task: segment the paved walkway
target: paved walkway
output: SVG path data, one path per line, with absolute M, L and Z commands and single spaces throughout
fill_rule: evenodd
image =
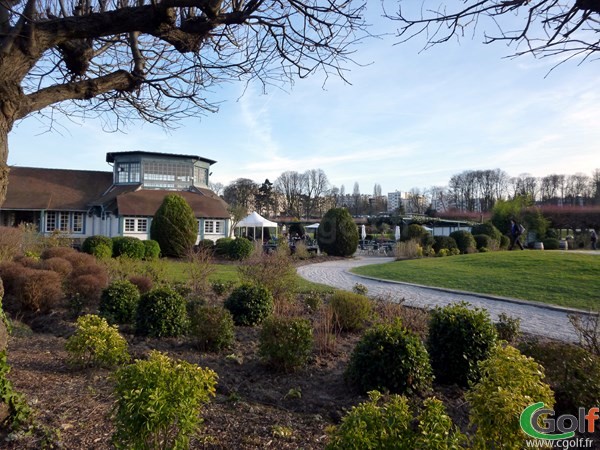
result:
M 518 303 L 497 297 L 481 295 L 459 293 L 455 291 L 441 290 L 397 282 L 369 279 L 348 272 L 351 268 L 365 265 L 391 262 L 395 258 L 387 257 L 357 257 L 352 259 L 331 261 L 298 267 L 298 274 L 307 280 L 351 291 L 356 282 L 365 285 L 368 289 L 369 295 L 389 298 L 394 301 L 404 300 L 405 305 L 427 308 L 431 308 L 461 301 L 467 301 L 473 305 L 487 309 L 493 320 L 497 320 L 499 314 L 504 313 L 510 316 L 521 318 L 521 330 L 534 334 L 569 342 L 577 342 L 577 337 L 567 317 L 568 312 L 544 307 Z

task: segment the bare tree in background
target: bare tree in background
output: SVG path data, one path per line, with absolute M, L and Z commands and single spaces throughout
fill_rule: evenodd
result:
M 529 53 L 539 57 L 557 56 L 563 61 L 571 58 L 586 59 L 594 55 L 600 48 L 598 33 L 600 29 L 600 0 L 567 0 L 560 2 L 556 0 L 466 0 L 458 2 L 451 2 L 436 0 L 423 0 L 416 5 L 417 2 L 400 0 L 398 11 L 394 13 L 387 13 L 388 17 L 400 23 L 398 35 L 404 42 L 423 34 L 427 42 L 425 48 L 482 31 L 485 43 L 499 42 L 516 46 L 514 54 L 518 56 Z
M 71 117 L 102 117 L 106 126 L 113 130 L 136 118 L 169 126 L 176 120 L 216 109 L 206 98 L 209 88 L 230 80 L 258 80 L 265 86 L 308 76 L 316 71 L 343 76 L 356 39 L 364 36 L 364 22 L 360 16 L 364 5 L 341 0 L 0 0 L 0 205 L 4 198 L 7 181 L 8 134 L 16 122 L 38 111 L 50 119 L 50 128 L 57 112 L 67 113 Z

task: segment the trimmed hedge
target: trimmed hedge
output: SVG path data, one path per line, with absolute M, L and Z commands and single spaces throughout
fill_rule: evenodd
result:
M 159 258 L 161 251 L 160 246 L 158 242 L 150 239 L 151 240 L 146 240 L 142 241 L 144 246 L 144 260 L 155 260 Z
M 138 305 L 136 319 L 136 333 L 140 335 L 154 337 L 176 337 L 182 335 L 188 331 L 188 322 L 186 305 L 186 301 L 182 296 L 172 289 L 167 287 L 153 289 L 147 293 L 142 295 Z
M 101 235 L 94 235 L 96 236 L 91 236 L 85 239 L 82 245 L 82 251 L 97 257 L 98 258 L 111 257 L 113 253 L 113 240 L 109 237 Z
M 476 249 L 476 243 L 474 238 L 472 234 L 465 230 L 459 230 L 451 233 L 450 235 L 456 242 L 458 248 L 462 254 L 473 253 Z
M 242 284 L 231 293 L 224 305 L 231 313 L 236 325 L 251 326 L 259 324 L 270 315 L 273 309 L 273 297 L 270 291 L 262 286 L 250 284 Z
M 133 259 L 143 259 L 146 251 L 144 243 L 139 239 L 134 237 L 122 236 L 112 237 L 113 245 L 113 256 L 116 257 L 122 256 L 126 256 Z

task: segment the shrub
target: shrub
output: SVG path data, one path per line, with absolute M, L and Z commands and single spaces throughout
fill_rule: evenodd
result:
M 213 240 L 209 239 L 203 239 L 199 241 L 198 246 L 197 244 L 198 249 L 202 249 L 206 250 L 213 251 L 215 247 L 215 243 Z
M 158 242 L 154 240 L 149 239 L 141 242 L 144 246 L 144 255 L 143 260 L 155 260 L 159 258 L 161 251 L 160 246 Z
M 178 194 L 170 194 L 165 197 L 161 205 L 155 214 L 151 224 L 151 238 L 159 243 L 162 253 L 167 256 L 180 257 L 185 256 L 192 248 L 196 241 L 198 233 L 198 225 L 192 209 L 183 197 Z
M 39 266 L 39 259 L 35 257 L 32 257 L 24 255 L 20 255 L 16 257 L 15 256 L 14 261 L 24 267 L 33 269 L 37 269 Z
M 13 227 L 0 226 L 0 261 L 10 261 L 21 252 L 23 236 L 23 230 Z
M 427 352 L 421 340 L 402 326 L 399 320 L 394 323 L 378 325 L 366 332 L 353 350 L 345 376 L 348 382 L 356 387 L 362 392 L 367 392 L 374 389 L 381 390 L 388 390 L 393 393 L 404 393 L 411 394 L 428 390 L 431 386 L 433 375 Z
M 211 282 L 211 288 L 214 293 L 219 296 L 222 296 L 227 294 L 230 293 L 233 288 L 235 284 L 235 282 L 234 282 L 230 280 L 226 281 L 217 281 Z
M 319 247 L 326 253 L 331 256 L 340 256 L 347 257 L 353 255 L 357 248 L 359 239 L 357 227 L 347 209 L 343 208 L 331 208 L 324 216 L 319 226 L 317 234 Z
M 418 258 L 423 256 L 423 249 L 417 240 L 409 240 L 411 241 L 398 242 L 394 249 L 394 255 L 397 259 L 404 258 L 410 258 L 408 259 Z
M 371 318 L 373 305 L 371 300 L 366 296 L 345 291 L 336 291 L 330 299 L 330 304 L 333 310 L 337 323 L 342 330 L 349 331 L 355 331 L 363 329 L 366 325 L 367 321 Z
M 24 395 L 16 391 L 8 377 L 10 370 L 10 366 L 8 363 L 6 349 L 0 352 L 0 404 L 5 411 L 6 416 L 1 424 L 1 428 L 17 429 L 25 424 L 31 416 L 32 411 L 28 404 Z
M 116 257 L 125 256 L 129 258 L 138 260 L 144 258 L 146 250 L 144 243 L 139 239 L 134 237 L 124 236 L 117 236 L 112 238 L 113 244 L 113 256 Z
M 558 239 L 552 238 L 548 238 L 543 240 L 543 245 L 545 250 L 558 250 L 560 247 L 560 242 Z
M 502 249 L 506 249 L 509 247 L 510 243 L 510 239 L 508 236 L 502 235 L 500 239 L 500 248 Z
M 71 262 L 69 258 L 73 256 L 78 254 L 77 250 L 71 247 L 50 247 L 43 250 L 40 256 L 41 259 L 48 259 L 56 257 L 67 259 Z
M 64 252 L 62 258 L 63 258 L 70 262 L 74 269 L 83 266 L 88 266 L 92 265 L 97 266 L 98 262 L 94 256 L 84 253 L 73 250 L 72 252 Z M 53 255 L 52 257 L 56 256 L 61 257 L 59 253 L 59 255 Z
M 125 324 L 132 323 L 135 318 L 135 314 L 140 297 L 140 293 L 137 287 L 129 281 L 125 280 L 120 280 L 112 283 L 102 291 L 99 308 L 100 315 L 112 323 Z
M 352 291 L 352 292 L 365 296 L 368 294 L 368 289 L 365 285 L 358 283 L 357 283 L 353 286 Z
M 449 250 L 458 248 L 456 242 L 453 237 L 447 236 L 434 236 L 433 249 L 438 253 L 443 249 Z
M 474 252 L 476 248 L 476 242 L 471 233 L 465 230 L 459 230 L 451 233 L 450 236 L 455 240 L 460 253 L 465 254 Z
M 217 256 L 224 257 L 228 257 L 230 253 L 229 248 L 234 239 L 230 238 L 221 238 L 216 241 L 215 248 L 215 253 Z
M 437 253 L 436 256 L 441 257 L 445 257 L 449 255 L 449 250 L 445 248 L 441 248 Z
M 306 365 L 311 354 L 313 343 L 313 333 L 311 325 L 307 319 L 295 318 L 281 318 L 271 317 L 263 323 L 259 339 L 259 354 L 267 364 L 276 370 L 287 372 L 291 372 Z
M 138 360 L 133 364 L 118 370 L 116 376 L 115 432 L 113 436 L 113 443 L 118 448 L 148 449 L 157 447 L 179 449 L 189 448 L 189 438 L 199 430 L 201 422 L 199 415 L 202 405 L 208 402 L 216 394 L 217 374 L 209 369 L 204 369 L 182 360 L 174 360 L 156 351 L 151 351 L 148 361 Z
M 494 240 L 489 236 L 484 234 L 473 235 L 476 244 L 476 248 L 481 251 L 482 248 L 488 249 L 493 248 L 495 244 Z
M 228 247 L 228 255 L 230 259 L 237 260 L 242 260 L 248 258 L 252 253 L 254 249 L 253 243 L 247 239 L 243 238 L 237 238 L 230 243 Z
M 468 304 L 464 303 L 454 304 L 442 308 L 438 307 L 431 312 L 427 345 L 430 355 L 432 368 L 438 382 L 446 384 L 456 384 L 467 387 L 469 381 L 476 381 L 478 377 L 478 362 L 487 358 L 496 342 L 496 333 L 487 311 L 479 308 L 469 309 Z
M 110 237 L 99 235 L 94 235 L 96 236 L 91 236 L 85 239 L 82 245 L 82 251 L 88 254 L 90 254 L 98 258 L 111 257 L 113 252 L 113 241 Z
M 291 222 L 288 227 L 288 230 L 289 236 L 294 236 L 303 237 L 305 234 L 305 229 L 303 225 L 299 222 Z
M 103 290 L 107 285 L 106 279 L 100 278 L 92 274 L 71 277 L 69 284 L 69 294 L 73 297 L 79 297 L 90 302 L 96 302 L 99 300 Z
M 153 286 L 153 282 L 151 278 L 141 275 L 131 275 L 128 279 L 132 284 L 136 286 L 141 295 L 151 290 Z
M 199 349 L 205 351 L 218 351 L 230 347 L 234 341 L 234 324 L 232 316 L 230 312 L 222 307 L 194 305 L 191 309 L 189 316 L 190 320 L 190 336 Z
M 62 281 L 60 275 L 52 271 L 23 268 L 19 273 L 15 283 L 15 294 L 22 307 L 27 310 L 34 312 L 48 312 L 65 296 L 62 287 Z
M 231 312 L 236 325 L 254 326 L 261 323 L 264 319 L 270 315 L 273 309 L 273 297 L 269 290 L 262 286 L 245 283 L 233 290 L 233 291 L 223 305 Z
M 511 317 L 504 313 L 500 313 L 498 318 L 498 322 L 495 323 L 495 326 L 497 333 L 499 339 L 512 343 L 519 337 L 520 333 L 520 319 L 518 318 Z
M 41 261 L 40 266 L 43 270 L 49 270 L 58 273 L 63 279 L 69 276 L 73 269 L 72 264 L 67 260 L 63 258 L 58 257 L 54 257 Z
M 408 226 L 407 231 L 407 240 L 411 240 L 414 239 L 420 241 L 426 236 L 430 234 L 425 230 L 423 226 L 419 224 L 413 223 Z
M 95 315 L 89 314 L 81 317 L 77 319 L 77 329 L 74 334 L 67 339 L 65 346 L 66 351 L 69 355 L 69 361 L 70 365 L 78 367 L 110 367 L 124 363 L 130 359 L 127 350 L 127 343 L 123 337 L 119 334 L 116 326 L 109 325 L 105 319 Z
M 305 304 L 311 313 L 317 311 L 321 306 L 323 302 L 322 296 L 319 292 L 315 291 L 310 291 L 303 294 L 302 297 Z
M 140 335 L 155 337 L 176 337 L 182 335 L 187 331 L 188 323 L 185 299 L 171 288 L 165 287 L 161 287 L 141 295 L 136 314 L 136 333 Z
M 519 350 L 524 354 L 533 358 L 543 366 L 547 382 L 551 387 L 555 394 L 556 403 L 555 408 L 557 415 L 566 413 L 577 415 L 579 407 L 587 409 L 600 405 L 600 357 L 572 344 L 553 342 L 529 342 L 519 344 Z
M 520 449 L 526 447 L 526 441 L 531 438 L 522 431 L 519 422 L 520 413 L 528 406 L 535 402 L 543 402 L 546 408 L 552 408 L 554 404 L 553 393 L 549 386 L 543 382 L 543 368 L 531 358 L 524 356 L 515 347 L 498 345 L 491 353 L 489 359 L 480 362 L 481 379 L 465 394 L 470 406 L 470 423 L 477 426 L 475 437 L 477 448 L 496 448 L 497 443 L 502 443 L 502 448 L 511 449 Z
M 377 391 L 370 391 L 369 400 L 353 407 L 349 413 L 343 418 L 339 427 L 333 427 L 328 430 L 330 441 L 326 446 L 326 450 L 367 449 L 401 449 L 460 450 L 467 439 L 453 426 L 452 419 L 447 415 L 442 402 L 434 398 L 429 398 L 424 401 L 422 409 L 417 418 L 418 426 L 414 426 L 415 422 L 406 397 L 397 395 L 391 395 L 386 399 Z
M 479 224 L 472 227 L 471 232 L 474 236 L 477 235 L 486 235 L 498 242 L 500 241 L 502 234 L 491 221 L 487 221 L 483 223 Z

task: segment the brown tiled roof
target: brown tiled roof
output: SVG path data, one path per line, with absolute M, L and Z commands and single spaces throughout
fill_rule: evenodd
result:
M 9 173 L 7 193 L 1 209 L 48 210 L 71 210 L 86 211 L 90 203 L 100 197 L 112 185 L 113 172 L 19 167 L 12 167 Z
M 184 197 L 193 210 L 196 217 L 209 218 L 230 218 L 226 203 L 211 191 L 198 189 L 199 192 L 185 191 L 153 190 L 142 190 L 126 193 L 118 196 L 117 200 L 118 214 L 122 216 L 153 216 L 160 206 L 165 196 L 171 194 L 178 194 Z

